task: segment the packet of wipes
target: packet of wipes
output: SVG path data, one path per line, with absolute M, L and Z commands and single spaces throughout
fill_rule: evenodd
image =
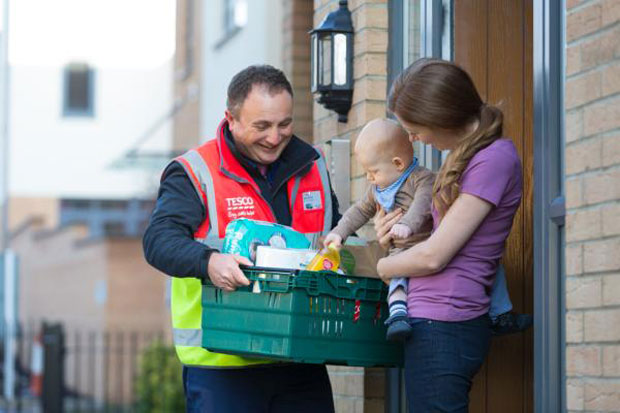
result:
M 240 218 L 232 221 L 227 225 L 222 251 L 224 253 L 241 255 L 256 263 L 257 246 L 267 246 L 284 249 L 292 248 L 299 249 L 306 249 L 310 247 L 310 242 L 305 235 L 286 226 L 278 224 L 261 221 L 252 220 L 244 218 Z

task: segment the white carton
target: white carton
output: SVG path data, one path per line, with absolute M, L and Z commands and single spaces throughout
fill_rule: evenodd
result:
M 255 266 L 266 267 L 286 269 L 296 270 L 305 268 L 317 253 L 315 250 L 303 249 L 285 249 L 266 246 L 257 246 Z

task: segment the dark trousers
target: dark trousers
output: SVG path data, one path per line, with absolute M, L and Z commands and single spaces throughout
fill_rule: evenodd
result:
M 491 336 L 490 321 L 488 314 L 475 319 L 462 322 L 445 322 L 416 318 L 410 320 L 413 330 L 410 338 L 405 344 L 405 380 L 409 413 L 464 412 L 468 412 L 469 394 L 473 378 L 480 368 L 488 354 Z
M 191 413 L 214 413 L 278 413 L 293 412 L 297 413 L 334 412 L 334 407 L 331 386 L 325 365 L 299 364 L 257 366 L 245 368 L 215 369 L 188 367 L 183 367 L 183 378 L 186 401 L 186 412 Z

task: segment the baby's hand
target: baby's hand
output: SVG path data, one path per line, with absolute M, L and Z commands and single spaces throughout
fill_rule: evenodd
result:
M 390 234 L 395 238 L 399 239 L 403 239 L 407 238 L 411 235 L 412 231 L 410 227 L 406 225 L 396 223 L 398 224 L 393 225 L 390 231 Z
M 334 233 L 329 233 L 325 238 L 323 242 L 324 247 L 327 248 L 329 244 L 333 244 L 339 249 L 341 248 L 342 244 L 342 238 L 338 235 Z

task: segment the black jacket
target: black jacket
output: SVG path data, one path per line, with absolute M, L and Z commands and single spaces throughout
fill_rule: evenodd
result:
M 183 167 L 177 162 L 172 162 L 164 171 L 158 194 L 156 205 L 143 238 L 144 253 L 147 262 L 159 270 L 169 275 L 181 277 L 198 277 L 207 275 L 207 267 L 210 254 L 215 250 L 193 240 L 193 235 L 205 218 L 206 211 Z M 289 226 L 292 220 L 288 197 L 286 182 L 297 173 L 303 173 L 319 157 L 312 146 L 294 136 L 283 152 L 279 160 L 269 166 L 265 178 L 259 171 L 253 162 L 242 155 L 236 148 L 229 131 L 225 129 L 226 143 L 235 156 L 252 177 L 260 188 L 261 194 L 272 207 L 278 223 Z M 335 227 L 340 217 L 336 195 L 332 192 L 333 206 L 332 227 Z

